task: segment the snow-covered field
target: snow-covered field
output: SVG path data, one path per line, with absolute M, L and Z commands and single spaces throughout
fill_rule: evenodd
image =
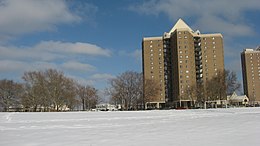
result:
M 0 113 L 0 146 L 159 146 L 247 146 L 260 146 L 260 108 L 240 108 L 238 109 L 222 109 L 200 110 L 184 110 L 150 111 L 128 112 L 78 112 L 56 113 Z

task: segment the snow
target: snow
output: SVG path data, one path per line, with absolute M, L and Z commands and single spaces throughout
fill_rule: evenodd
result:
M 174 110 L 119 112 L 76 112 L 54 113 L 0 113 L 0 145 L 3 146 L 56 146 L 99 146 L 103 145 L 110 146 L 138 146 L 142 145 L 157 146 L 179 146 L 232 146 L 246 146 L 244 145 L 256 146 L 260 146 L 260 108 L 229 108 L 231 109 L 187 110 Z

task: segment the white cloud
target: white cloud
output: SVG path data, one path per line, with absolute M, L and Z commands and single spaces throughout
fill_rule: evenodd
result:
M 135 50 L 134 52 L 130 54 L 130 55 L 136 59 L 138 61 L 140 61 L 142 58 L 142 50 Z
M 181 17 L 187 18 L 194 18 L 195 22 L 195 28 L 201 28 L 202 31 L 206 31 L 215 32 L 217 31 L 224 34 L 228 36 L 249 36 L 254 34 L 254 28 L 246 23 L 247 18 L 245 16 L 245 12 L 249 10 L 260 10 L 259 1 L 257 0 L 240 1 L 234 0 L 217 0 L 213 1 L 203 0 L 181 0 L 183 1 L 175 0 L 149 0 L 151 1 L 146 1 L 142 4 L 135 5 L 130 7 L 130 10 L 135 11 L 139 13 L 150 15 L 157 15 L 161 13 L 167 14 L 169 18 L 174 21 Z
M 93 81 L 83 77 L 77 76 L 70 74 L 66 74 L 66 76 L 72 79 L 78 83 L 79 84 L 84 86 L 89 85 L 93 86 L 94 84 L 94 82 Z
M 111 79 L 116 77 L 110 74 L 95 74 L 90 77 L 90 78 L 94 80 L 96 80 L 103 81 L 101 80 L 106 81 L 108 80 Z
M 107 56 L 107 57 L 111 55 L 111 51 L 107 50 L 109 49 L 104 49 L 98 46 L 93 44 L 77 42 L 75 43 L 66 42 L 52 41 L 44 41 L 35 46 L 35 48 L 38 50 L 46 50 L 50 52 L 64 53 L 66 54 L 70 53 L 75 54 L 95 55 L 96 56 Z
M 135 58 L 136 61 L 140 61 L 142 58 L 142 50 L 141 49 L 137 49 L 132 52 L 128 52 L 124 50 L 120 50 L 118 53 L 119 56 L 125 56 Z
M 69 71 L 83 72 L 83 73 L 91 71 L 95 71 L 97 69 L 93 66 L 85 63 L 82 63 L 74 61 L 68 61 L 70 62 L 66 62 L 61 65 L 62 68 Z
M 81 21 L 81 18 L 75 14 L 71 12 L 66 4 L 66 1 L 62 0 L 43 0 L 45 1 L 39 0 L 2 0 L 0 3 L 0 33 L 9 36 L 20 34 L 24 34 L 55 29 L 58 24 L 70 23 L 77 22 Z
M 6 60 L 0 60 L 0 71 L 3 72 L 7 72 L 20 71 L 22 72 L 30 68 L 30 66 L 25 62 L 20 61 Z
M 92 72 L 96 72 L 96 67 L 88 63 L 92 60 L 87 58 L 93 57 L 97 58 L 101 56 L 102 57 L 107 57 L 111 54 L 109 50 L 100 47 L 92 44 L 77 42 L 76 43 L 66 42 L 45 41 L 33 46 L 25 46 L 21 47 L 0 45 L 0 72 L 5 76 L 9 74 L 15 74 L 20 77 L 24 72 L 28 71 L 41 70 L 45 70 L 51 68 L 61 70 L 66 72 L 72 75 L 78 75 L 83 76 L 91 73 Z
M 0 60 L 0 72 L 3 73 L 7 73 L 5 74 L 11 73 L 15 73 L 20 75 L 20 76 L 25 72 L 29 71 L 42 70 L 53 68 L 54 69 L 59 69 L 59 68 L 55 63 L 41 62 L 27 62 L 23 61 L 9 60 Z
M 49 61 L 65 59 L 70 59 L 74 58 L 78 55 L 93 56 L 104 56 L 108 57 L 111 55 L 111 51 L 92 44 L 87 43 L 75 42 L 77 43 L 66 42 L 44 41 L 36 45 L 31 47 L 26 47 L 4 46 L 0 46 L 0 58 L 18 60 Z

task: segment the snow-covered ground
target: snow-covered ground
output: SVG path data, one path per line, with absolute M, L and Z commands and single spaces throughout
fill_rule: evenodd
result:
M 89 146 L 176 146 L 260 146 L 260 108 L 239 108 L 237 109 L 221 109 L 199 110 L 180 110 L 125 112 L 78 112 L 56 113 L 0 113 L 0 146 Z

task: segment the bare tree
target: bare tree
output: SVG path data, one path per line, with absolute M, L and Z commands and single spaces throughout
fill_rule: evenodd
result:
M 47 109 L 52 108 L 52 109 L 57 111 L 61 110 L 64 106 L 68 107 L 68 106 L 72 108 L 76 100 L 75 101 L 76 93 L 76 89 L 74 81 L 71 79 L 66 77 L 63 73 L 53 69 L 49 69 L 43 72 L 41 71 L 35 72 L 37 71 L 31 72 L 26 72 L 23 77 L 24 80 L 26 84 L 25 85 L 25 94 L 23 97 L 23 102 L 28 108 L 33 107 L 34 107 L 36 112 L 37 107 L 43 107 Z
M 149 102 L 153 101 L 155 97 L 159 94 L 160 88 L 158 83 L 154 80 L 146 79 L 148 80 L 143 81 L 143 77 L 141 73 L 139 73 L 131 71 L 127 71 L 118 76 L 110 81 L 110 88 L 107 89 L 107 93 L 111 96 L 111 99 L 116 105 L 119 104 L 122 106 L 122 110 L 131 110 L 144 109 L 147 102 Z
M 150 79 L 146 79 L 143 84 L 143 93 L 144 91 L 143 97 L 143 101 L 142 106 L 143 104 L 143 109 L 145 109 L 145 107 L 144 107 L 147 102 L 151 102 L 155 100 L 153 99 L 157 98 L 155 97 L 159 95 L 160 87 L 158 82 L 154 80 Z
M 9 107 L 12 106 L 16 106 L 20 104 L 20 97 L 22 90 L 22 85 L 11 80 L 3 79 L 5 80 L 0 80 L 0 106 L 3 106 L 4 110 L 5 111 L 9 111 Z
M 139 73 L 131 71 L 127 71 L 122 74 L 111 80 L 110 81 L 110 87 L 108 92 L 111 97 L 116 103 L 121 105 L 122 106 L 122 110 L 130 110 L 137 109 L 138 103 L 142 97 L 142 86 L 141 88 L 142 82 L 142 75 Z
M 206 95 L 207 93 L 206 97 L 209 98 L 206 100 L 225 100 L 226 98 L 226 87 L 225 76 L 225 72 L 218 72 L 217 75 L 212 78 L 206 82 Z
M 84 110 L 88 109 L 89 111 L 91 108 L 95 108 L 96 104 L 98 104 L 100 100 L 99 96 L 98 95 L 98 90 L 93 87 L 88 85 L 89 86 L 78 85 L 77 90 L 78 95 L 80 98 L 82 103 L 83 109 Z
M 33 108 L 33 111 L 37 111 L 37 108 L 42 106 L 46 108 L 49 108 L 51 104 L 51 100 L 49 98 L 47 94 L 45 94 L 46 86 L 45 79 L 44 81 L 44 76 L 43 72 L 39 72 L 33 71 L 31 72 L 25 72 L 22 78 L 25 82 L 24 87 L 24 94 L 22 97 L 22 103 L 26 109 L 30 110 L 30 108 Z
M 237 76 L 235 72 L 233 72 L 235 71 L 225 70 L 226 85 L 227 91 L 227 95 L 231 95 L 232 93 L 236 91 L 240 91 L 241 89 L 241 85 L 237 80 Z

